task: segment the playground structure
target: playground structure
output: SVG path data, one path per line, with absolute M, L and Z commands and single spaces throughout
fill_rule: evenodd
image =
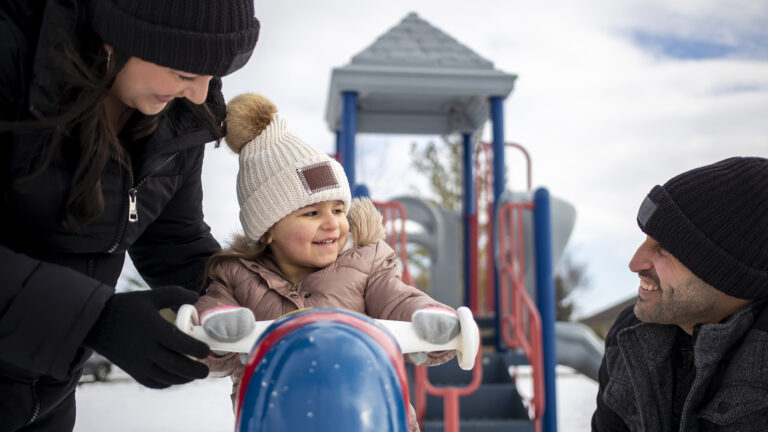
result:
M 385 219 L 389 242 L 400 255 L 406 280 L 410 280 L 406 243 L 418 243 L 430 253 L 430 296 L 453 306 L 465 305 L 471 308 L 484 331 L 486 352 L 471 374 L 458 370 L 454 364 L 427 369 L 416 366 L 410 373 L 412 398 L 424 431 L 556 431 L 555 363 L 567 364 L 594 378 L 603 350 L 589 330 L 561 322 L 555 327 L 553 269 L 573 227 L 575 209 L 563 201 L 551 197 L 545 188 L 530 192 L 530 158 L 522 146 L 504 141 L 503 101 L 512 91 L 517 76 L 494 69 L 493 64 L 412 13 L 353 58 L 348 65 L 333 69 L 325 118 L 337 138 L 337 154 L 344 167 L 354 192 L 367 189 L 356 182 L 355 136 L 358 132 L 438 135 L 461 134 L 463 141 L 463 200 L 461 216 L 413 197 L 399 197 L 389 202 L 376 202 Z M 527 160 L 528 183 L 526 192 L 506 191 L 504 147 L 514 147 L 524 152 Z M 531 364 L 534 384 L 533 399 L 524 404 L 508 371 L 511 365 Z M 490 119 L 493 139 L 488 143 L 473 143 L 472 136 Z M 423 227 L 423 232 L 406 234 L 406 219 Z M 480 223 L 479 213 L 484 212 L 485 225 Z M 464 230 L 459 243 L 459 226 Z

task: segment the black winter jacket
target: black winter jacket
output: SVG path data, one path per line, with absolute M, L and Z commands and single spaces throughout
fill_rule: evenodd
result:
M 673 426 L 674 365 L 678 327 L 639 322 L 630 306 L 620 314 L 607 336 L 605 355 L 600 369 L 597 407 L 592 420 L 592 431 L 597 432 L 676 432 L 721 431 L 768 432 L 768 330 L 768 308 L 764 300 L 745 307 L 721 323 L 696 325 L 693 334 L 693 360 L 695 374 L 683 406 L 679 429 Z
M 17 181 L 31 173 L 37 159 L 49 140 L 49 133 L 36 131 L 0 134 L 0 289 L 0 381 L 37 382 L 41 376 L 71 381 L 89 351 L 81 347 L 84 338 L 98 317 L 107 299 L 113 294 L 127 251 L 142 276 L 150 286 L 181 285 L 192 290 L 200 290 L 205 262 L 219 247 L 203 220 L 201 174 L 205 143 L 215 140 L 213 134 L 181 103 L 175 103 L 167 112 L 156 131 L 142 143 L 126 143 L 131 160 L 122 160 L 115 153 L 104 168 L 101 179 L 104 203 L 104 212 L 79 233 L 70 232 L 61 226 L 62 204 L 66 197 L 77 156 L 67 149 L 77 148 L 76 143 L 62 143 L 63 150 L 43 174 L 25 182 Z M 55 68 L 48 53 L 56 47 L 56 31 L 72 27 L 80 1 L 74 0 L 27 1 L 5 0 L 0 4 L 0 121 L 13 121 L 39 118 L 56 114 L 58 97 Z M 224 106 L 220 79 L 211 80 L 207 104 L 218 118 L 222 119 Z M 129 199 L 136 196 L 136 222 L 129 221 Z

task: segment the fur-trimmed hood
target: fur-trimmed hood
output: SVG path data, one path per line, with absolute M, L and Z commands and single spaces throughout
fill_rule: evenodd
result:
M 385 238 L 385 233 L 382 221 L 382 216 L 373 204 L 371 200 L 367 198 L 356 198 L 352 200 L 347 217 L 349 222 L 350 230 L 344 251 L 354 246 L 362 246 L 375 243 Z

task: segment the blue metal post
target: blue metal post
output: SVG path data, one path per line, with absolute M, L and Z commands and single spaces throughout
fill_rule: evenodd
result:
M 494 216 L 498 210 L 497 205 L 504 190 L 505 186 L 504 153 L 503 103 L 503 97 L 494 96 L 489 98 L 491 112 L 492 130 L 493 178 L 494 210 Z M 494 294 L 495 298 L 494 305 L 495 321 L 494 342 L 497 352 L 503 351 L 501 321 L 501 315 L 499 273 L 497 264 L 494 259 Z M 496 238 L 498 230 L 495 221 L 489 221 L 492 225 L 492 238 L 490 239 L 494 256 L 497 256 L 497 250 L 500 245 L 496 242 Z
M 336 146 L 335 151 L 338 156 L 340 162 L 343 161 L 343 150 L 342 135 L 341 130 L 337 130 L 335 134 L 336 136 Z
M 545 410 L 542 422 L 543 432 L 557 432 L 556 385 L 556 376 L 555 372 L 556 362 L 555 315 L 555 294 L 553 276 L 550 206 L 550 199 L 549 192 L 544 188 L 540 188 L 535 191 L 534 198 L 534 230 L 537 292 L 536 299 L 542 325 L 543 360 L 545 401 Z
M 464 305 L 470 307 L 475 306 L 470 304 L 470 288 L 475 275 L 476 270 L 472 268 L 471 255 L 471 229 L 470 225 L 471 217 L 476 214 L 475 201 L 475 186 L 474 181 L 472 137 L 471 133 L 463 133 L 463 205 L 464 227 L 463 231 L 464 243 Z
M 357 109 L 356 105 L 357 97 L 357 92 L 346 91 L 342 93 L 343 99 L 342 115 L 341 136 L 342 164 L 347 176 L 350 187 L 353 188 L 355 184 L 355 137 L 357 130 Z
M 353 189 L 352 187 L 351 193 L 353 198 L 363 197 L 364 198 L 369 198 L 370 200 L 370 192 L 368 188 L 365 184 L 356 184 Z

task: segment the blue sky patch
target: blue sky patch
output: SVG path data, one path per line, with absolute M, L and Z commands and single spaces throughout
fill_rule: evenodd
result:
M 766 91 L 766 88 L 756 84 L 740 83 L 735 83 L 728 86 L 720 87 L 713 89 L 711 95 L 716 96 L 730 95 L 742 93 L 751 93 L 762 92 Z
M 642 48 L 663 56 L 677 59 L 690 60 L 700 60 L 721 58 L 731 56 L 738 51 L 736 47 L 724 44 L 714 42 L 688 39 L 673 35 L 661 35 L 642 32 L 634 32 L 632 36 L 633 41 Z
M 768 33 L 762 30 L 758 31 L 746 29 L 737 33 L 731 32 L 730 36 L 732 40 L 727 43 L 668 34 L 657 34 L 644 31 L 635 31 L 630 34 L 631 41 L 642 49 L 663 57 L 682 60 L 702 60 L 726 58 L 735 59 L 768 61 Z

